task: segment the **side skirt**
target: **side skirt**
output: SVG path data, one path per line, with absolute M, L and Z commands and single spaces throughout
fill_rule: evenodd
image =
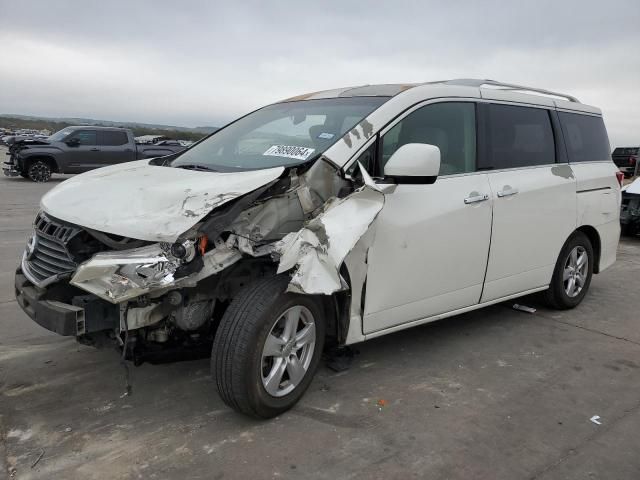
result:
M 539 287 L 525 291 L 467 307 L 412 321 L 386 329 L 381 330 L 365 335 L 364 336 L 363 340 L 367 340 L 405 329 L 457 315 L 465 313 L 505 301 L 534 293 L 548 289 L 548 284 L 547 286 Z

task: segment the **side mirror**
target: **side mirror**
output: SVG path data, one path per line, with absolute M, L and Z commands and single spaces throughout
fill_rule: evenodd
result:
M 398 183 L 429 184 L 434 183 L 439 173 L 441 158 L 439 147 L 430 144 L 410 143 L 402 146 L 395 152 L 387 162 L 384 168 L 384 175 L 394 180 Z
M 66 140 L 65 142 L 69 147 L 77 146 L 81 143 L 80 142 L 78 138 L 71 138 L 73 139 Z

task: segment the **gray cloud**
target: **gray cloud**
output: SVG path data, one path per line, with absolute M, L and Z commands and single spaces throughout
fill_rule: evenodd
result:
M 458 77 L 491 78 L 568 92 L 603 109 L 613 144 L 640 142 L 640 65 L 637 54 L 640 43 L 640 4 L 637 0 L 598 2 L 593 1 L 463 2 L 316 2 L 312 5 L 293 1 L 215 3 L 203 1 L 163 2 L 156 1 L 50 2 L 0 0 L 2 23 L 0 31 L 0 112 L 90 117 L 192 125 L 219 124 L 266 103 L 303 92 L 364 83 L 415 82 Z

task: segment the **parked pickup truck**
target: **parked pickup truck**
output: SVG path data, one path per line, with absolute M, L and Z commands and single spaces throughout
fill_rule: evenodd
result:
M 21 176 L 37 182 L 47 182 L 53 173 L 75 174 L 101 167 L 135 160 L 165 156 L 180 152 L 187 148 L 176 142 L 163 142 L 159 144 L 140 145 L 135 143 L 133 132 L 128 129 L 112 127 L 80 126 L 71 126 L 57 132 L 46 139 L 27 139 L 15 142 L 11 145 L 8 153 L 9 161 L 3 164 L 3 173 L 8 176 Z
M 613 151 L 612 158 L 617 167 L 624 173 L 627 178 L 637 175 L 638 169 L 638 160 L 640 149 L 639 147 L 618 147 Z

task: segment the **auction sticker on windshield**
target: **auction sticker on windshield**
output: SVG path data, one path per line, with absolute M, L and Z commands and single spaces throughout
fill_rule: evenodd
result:
M 297 146 L 277 145 L 272 145 L 268 150 L 263 153 L 263 156 L 275 156 L 291 158 L 299 160 L 306 160 L 316 149 L 310 148 Z

